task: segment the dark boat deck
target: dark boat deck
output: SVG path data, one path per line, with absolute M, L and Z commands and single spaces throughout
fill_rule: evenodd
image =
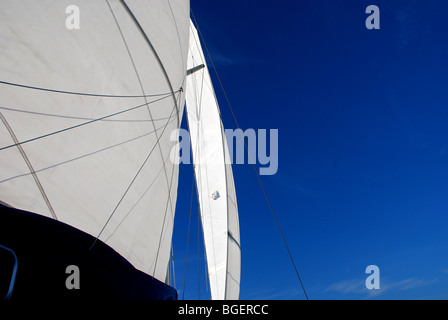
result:
M 177 291 L 166 284 L 134 268 L 127 260 L 106 244 L 98 240 L 94 247 L 90 250 L 95 238 L 88 234 L 64 223 L 36 214 L 16 209 L 0 204 L 0 244 L 14 251 L 17 257 L 17 274 L 10 300 L 70 300 L 74 299 L 89 300 L 117 299 L 134 300 L 172 300 L 177 299 Z M 14 265 L 14 259 L 12 253 L 0 248 L 0 301 L 7 293 Z M 70 264 L 79 267 L 79 289 L 67 289 L 66 282 L 72 273 L 65 272 Z

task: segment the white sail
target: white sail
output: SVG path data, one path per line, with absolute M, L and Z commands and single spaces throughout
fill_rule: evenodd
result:
M 191 142 L 203 229 L 211 293 L 212 299 L 238 299 L 240 286 L 240 237 L 236 196 L 228 149 L 217 102 L 197 31 L 190 21 L 190 44 L 188 58 L 188 70 L 205 64 L 205 67 L 196 71 L 187 77 L 187 115 L 191 138 Z
M 183 0 L 117 0 L 101 1 L 79 0 L 16 0 L 2 2 L 0 12 L 0 183 L 0 200 L 14 207 L 47 216 L 72 225 L 104 241 L 132 263 L 137 268 L 165 282 L 170 250 L 177 193 L 178 167 L 169 160 L 170 150 L 176 142 L 170 141 L 170 133 L 180 126 L 185 96 L 180 89 L 185 85 L 189 30 L 189 1 Z M 66 9 L 73 4 L 79 8 L 79 29 L 67 27 L 76 14 Z M 73 94 L 40 90 L 25 86 L 80 93 L 111 95 L 116 97 Z M 132 98 L 115 96 L 141 96 Z

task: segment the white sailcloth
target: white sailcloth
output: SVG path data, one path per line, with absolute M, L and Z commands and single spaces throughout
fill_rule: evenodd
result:
M 0 149 L 0 200 L 14 207 L 47 216 L 69 224 L 99 238 L 107 243 L 139 269 L 165 282 L 170 251 L 178 183 L 178 166 L 169 160 L 170 151 L 176 142 L 170 140 L 170 133 L 180 126 L 184 103 L 184 95 L 180 89 L 185 83 L 189 33 L 189 1 L 183 0 L 117 0 L 101 1 L 79 0 L 75 2 L 79 9 L 79 29 L 67 29 L 66 20 L 71 18 L 65 9 L 75 3 L 70 0 L 17 0 L 1 2 L 0 14 Z M 116 96 L 112 97 L 72 94 L 33 89 L 13 84 L 80 93 L 91 93 Z
M 206 66 L 187 77 L 186 109 L 191 138 L 191 142 L 203 229 L 211 293 L 212 299 L 238 299 L 240 287 L 240 238 L 237 206 L 235 189 L 230 159 L 219 110 L 215 94 L 197 32 L 192 22 L 190 22 L 190 43 L 188 57 L 188 70 L 203 64 Z

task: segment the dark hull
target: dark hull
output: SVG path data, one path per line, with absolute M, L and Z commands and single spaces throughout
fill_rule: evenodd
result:
M 164 300 L 172 300 L 177 299 L 177 290 L 136 269 L 125 259 L 110 247 L 101 241 L 97 241 L 94 247 L 90 250 L 95 238 L 88 234 L 68 225 L 46 217 L 32 213 L 11 208 L 0 204 L 0 244 L 14 251 L 18 261 L 16 278 L 10 300 L 70 300 L 74 299 L 93 300 L 115 299 Z M 14 259 L 12 253 L 0 248 L 0 301 L 7 294 L 14 265 Z M 79 268 L 79 289 L 68 289 L 66 285 L 67 278 L 76 276 L 72 271 L 66 274 L 67 266 L 74 265 Z

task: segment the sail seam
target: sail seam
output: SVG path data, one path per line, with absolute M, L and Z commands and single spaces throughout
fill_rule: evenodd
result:
M 29 159 L 21 145 L 20 145 L 18 140 L 12 129 L 6 119 L 3 115 L 4 114 L 0 113 L 0 117 L 5 126 L 14 142 L 17 146 L 17 147 L 29 169 L 32 176 L 50 212 L 54 219 L 58 220 L 58 219 L 52 206 L 40 181 Z

